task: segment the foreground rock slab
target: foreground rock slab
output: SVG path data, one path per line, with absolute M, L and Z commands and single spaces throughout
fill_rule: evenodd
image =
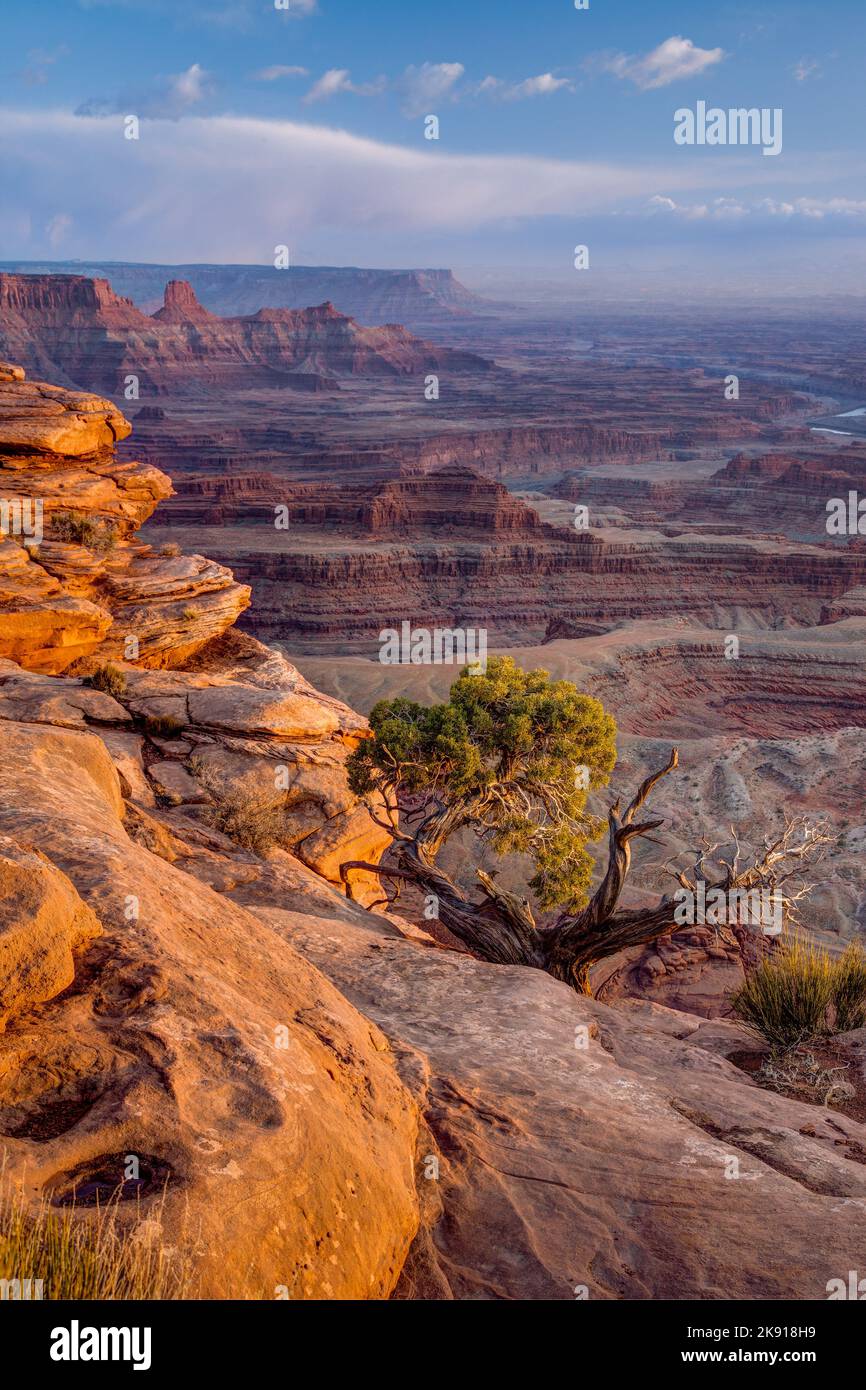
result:
M 858 1267 L 866 1234 L 866 1126 L 826 1108 L 796 1102 L 760 1089 L 723 1054 L 750 1046 L 736 1028 L 654 1006 L 651 1019 L 585 999 L 539 971 L 490 965 L 408 940 L 374 915 L 336 922 L 258 906 L 255 912 L 280 932 L 388 1034 L 429 1129 L 417 1172 L 427 1223 L 416 1241 L 397 1293 L 398 1298 L 480 1300 L 659 1299 L 824 1299 L 828 1281 Z
M 32 901 L 20 900 L 30 924 L 0 934 L 0 1001 L 11 1018 L 0 1038 L 0 1137 L 11 1173 L 26 1197 L 68 1200 L 77 1183 L 86 1192 L 120 1190 L 121 1216 L 134 1223 L 161 1215 L 160 1239 L 188 1251 L 206 1296 L 274 1298 L 283 1287 L 291 1298 L 384 1298 L 392 1291 L 419 1221 L 413 1171 L 417 1125 L 416 1105 L 397 1075 L 385 1037 L 277 934 L 245 910 L 128 837 L 118 776 L 103 742 L 93 733 L 0 721 L 0 833 L 41 847 Z M 26 858 L 28 851 L 12 847 L 0 857 L 0 891 Z M 127 1154 L 139 1158 L 143 1185 L 123 1181 Z

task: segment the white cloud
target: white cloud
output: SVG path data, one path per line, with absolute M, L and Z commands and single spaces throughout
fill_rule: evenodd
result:
M 149 89 L 125 92 L 115 99 L 92 99 L 82 104 L 75 113 L 78 117 L 103 117 L 113 113 L 128 113 L 155 119 L 177 120 L 210 96 L 214 89 L 213 77 L 200 64 L 194 63 L 183 72 L 160 79 Z
M 513 83 L 490 75 L 474 86 L 460 83 L 466 69 L 459 63 L 424 64 L 408 66 L 401 76 L 389 82 L 383 76 L 367 84 L 355 84 L 348 69 L 330 69 L 315 82 L 303 99 L 305 104 L 312 104 L 345 92 L 361 95 L 375 95 L 389 88 L 401 94 L 404 114 L 413 117 L 435 113 L 438 104 L 456 102 L 465 94 L 489 96 L 508 101 L 550 94 L 565 89 L 573 90 L 573 84 L 569 79 L 555 76 L 549 72 Z M 264 72 L 278 72 L 276 68 Z
M 697 47 L 692 40 L 679 36 L 671 36 L 646 55 L 604 54 L 588 61 L 588 65 L 611 73 L 620 78 L 629 80 L 642 90 L 651 90 L 663 87 L 680 79 L 694 76 L 721 61 L 726 55 L 722 48 L 704 49 Z
M 609 210 L 667 187 L 673 195 L 694 185 L 694 176 L 680 163 L 622 165 L 506 155 L 463 155 L 382 143 L 341 130 L 306 123 L 223 116 L 145 121 L 139 142 L 125 141 L 119 117 L 77 117 L 60 111 L 0 110 L 5 139 L 0 147 L 0 185 L 16 187 L 16 211 L 38 230 L 62 207 L 74 221 L 67 238 L 67 255 L 148 259 L 269 261 L 274 245 L 314 235 L 319 228 L 366 228 L 375 233 L 408 234 L 481 228 L 508 219 L 554 216 L 578 217 Z M 9 249 L 9 223 L 0 224 L 0 241 Z M 38 232 L 30 234 L 31 250 L 40 255 Z M 701 164 L 701 180 L 713 174 Z
M 351 81 L 349 69 L 329 69 L 317 80 L 303 98 L 305 105 L 324 100 L 343 92 L 366 96 L 376 94 L 384 89 L 384 79 L 380 78 L 368 84 L 356 84 Z
M 685 220 L 737 221 L 744 219 L 800 219 L 813 222 L 840 219 L 848 220 L 866 218 L 866 200 L 858 200 L 841 197 L 819 198 L 803 196 L 789 200 L 765 197 L 750 202 L 738 197 L 722 196 L 705 202 L 681 203 L 668 196 L 654 195 L 646 204 L 645 211 L 652 215 L 672 215 Z
M 307 93 L 303 99 L 306 104 L 325 99 L 344 91 L 352 91 L 349 69 L 330 69 L 321 76 Z
M 169 101 L 182 111 L 202 101 L 210 92 L 210 76 L 198 63 L 194 63 L 185 71 L 170 78 L 166 89 Z
M 574 85 L 569 79 L 556 77 L 552 73 L 548 72 L 513 84 L 492 76 L 485 78 L 476 89 L 479 94 L 497 96 L 504 100 L 515 100 L 554 93 L 563 89 L 574 90 Z
M 49 245 L 54 249 L 60 248 L 66 239 L 69 229 L 72 225 L 72 219 L 66 213 L 57 213 L 49 221 L 45 229 Z
M 793 75 L 797 81 L 802 82 L 816 76 L 820 76 L 822 72 L 820 64 L 817 61 L 808 59 L 801 59 L 795 66 L 792 71 Z
M 293 77 L 308 76 L 308 69 L 302 66 L 290 65 L 274 65 L 263 68 L 252 75 L 256 81 L 271 82 L 286 77 Z
M 769 171 L 747 154 L 724 162 L 679 159 L 673 154 L 655 164 L 592 162 L 518 155 L 457 154 L 412 142 L 406 145 L 389 144 L 318 124 L 223 115 L 143 120 L 139 142 L 124 140 L 122 115 L 79 118 L 66 111 L 0 110 L 0 187 L 16 189 L 0 213 L 0 240 L 5 257 L 40 258 L 52 251 L 45 227 L 63 209 L 63 256 L 127 260 L 271 262 L 275 245 L 286 243 L 315 262 L 319 245 L 372 248 L 400 243 L 411 258 L 414 247 L 464 235 L 489 234 L 554 218 L 566 219 L 565 245 L 574 246 L 584 219 L 642 208 L 659 191 L 684 206 L 753 187 L 762 197 L 779 187 L 786 195 L 791 177 L 803 189 L 808 170 Z M 802 213 L 818 217 L 820 205 L 802 203 Z
M 405 114 L 414 116 L 435 113 L 435 104 L 456 99 L 455 86 L 464 75 L 465 69 L 462 63 L 426 63 L 408 66 L 397 85 L 402 94 Z

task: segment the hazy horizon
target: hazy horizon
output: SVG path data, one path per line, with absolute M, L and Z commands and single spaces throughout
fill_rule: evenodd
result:
M 493 23 L 453 0 L 438 5 L 435 25 L 388 0 L 362 15 L 346 0 L 295 0 L 288 12 L 259 0 L 236 0 L 216 6 L 84 0 L 72 6 L 53 1 L 4 16 L 5 39 L 0 258 L 267 264 L 282 244 L 295 264 L 394 268 L 448 267 L 477 279 L 574 282 L 575 297 L 598 295 L 600 277 L 630 293 L 650 276 L 656 293 L 688 276 L 699 290 L 766 285 L 771 293 L 854 290 L 866 260 L 866 195 L 859 133 L 866 108 L 856 42 L 866 26 L 862 6 L 827 0 L 817 34 L 812 10 L 775 1 L 755 13 L 735 3 L 702 13 L 678 0 L 577 10 L 564 0 L 532 7 L 504 0 Z M 759 143 L 676 144 L 677 113 L 702 109 L 756 111 L 766 120 Z M 589 247 L 589 274 L 577 275 L 572 260 L 578 243 Z

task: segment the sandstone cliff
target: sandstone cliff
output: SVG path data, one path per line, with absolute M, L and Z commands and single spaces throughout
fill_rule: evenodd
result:
M 346 853 L 378 857 L 388 839 L 348 790 L 343 764 L 365 727 L 344 705 L 318 694 L 280 657 L 230 629 L 249 592 L 201 557 L 157 556 L 135 539 L 135 529 L 171 487 L 156 469 L 116 463 L 111 447 L 130 427 L 109 402 L 26 381 L 21 369 L 4 365 L 0 379 L 0 500 L 41 502 L 47 538 L 72 514 L 81 533 L 77 542 L 42 539 L 28 549 L 10 510 L 0 619 L 0 801 L 0 1131 L 10 1173 L 24 1196 L 64 1202 L 74 1193 L 85 1213 L 100 1193 L 119 1192 L 120 1208 L 160 1210 L 161 1240 L 185 1247 L 203 1291 L 215 1296 L 272 1297 L 279 1284 L 294 1297 L 387 1297 L 399 1273 L 418 1220 L 412 1163 L 419 1117 L 396 1074 L 384 1038 L 275 935 L 225 898 L 228 886 L 257 878 L 262 861 L 227 838 L 239 806 L 266 818 L 277 895 L 338 902 L 339 863 Z M 141 641 L 138 658 L 103 666 L 133 634 Z M 141 1177 L 126 1183 L 122 1154 L 137 1157 Z M 181 621 L 177 609 L 206 595 L 213 599 Z M 54 678 L 73 663 L 80 675 Z
M 114 443 L 130 434 L 130 425 L 109 400 L 25 380 L 22 369 L 0 362 L 0 501 L 6 504 L 0 548 L 0 655 L 35 669 L 57 673 L 82 657 L 129 657 L 147 666 L 176 666 L 230 626 L 249 602 L 249 591 L 222 566 L 197 555 L 159 554 L 135 538 L 136 530 L 171 491 L 170 479 L 151 465 L 117 460 Z

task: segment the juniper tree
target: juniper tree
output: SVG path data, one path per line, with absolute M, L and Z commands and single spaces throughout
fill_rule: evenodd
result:
M 672 749 L 667 763 L 645 779 L 624 809 L 614 801 L 605 820 L 587 809 L 588 793 L 606 786 L 616 761 L 616 723 L 599 702 L 566 680 L 551 680 L 545 670 L 525 672 L 508 657 L 490 659 L 485 672 L 464 671 L 452 686 L 448 703 L 427 707 L 403 697 L 378 703 L 369 716 L 371 734 L 349 758 L 350 787 L 370 803 L 374 820 L 388 830 L 394 842 L 385 864 L 348 860 L 340 868 L 348 896 L 352 898 L 352 871 L 366 870 L 393 884 L 409 883 L 437 900 L 437 918 L 465 945 L 486 961 L 537 967 L 589 994 L 591 967 L 604 958 L 677 930 L 676 897 L 664 895 L 654 907 L 625 909 L 618 907 L 630 866 L 632 841 L 661 827 L 662 819 L 640 817 L 654 786 L 678 766 L 677 749 Z M 763 854 L 741 867 L 739 843 L 730 861 L 717 854 L 715 845 L 697 853 L 692 879 L 682 870 L 673 875 L 682 887 L 701 879 L 711 887 L 774 885 L 802 868 L 829 839 L 801 822 L 789 822 L 777 841 L 768 840 Z M 499 855 L 524 854 L 533 868 L 522 896 L 497 885 L 495 874 L 475 868 L 480 896 L 470 896 L 437 862 L 445 843 L 460 830 L 469 830 Z M 607 861 L 597 887 L 592 891 L 595 861 L 587 846 L 607 834 Z M 534 908 L 550 919 L 536 922 Z

